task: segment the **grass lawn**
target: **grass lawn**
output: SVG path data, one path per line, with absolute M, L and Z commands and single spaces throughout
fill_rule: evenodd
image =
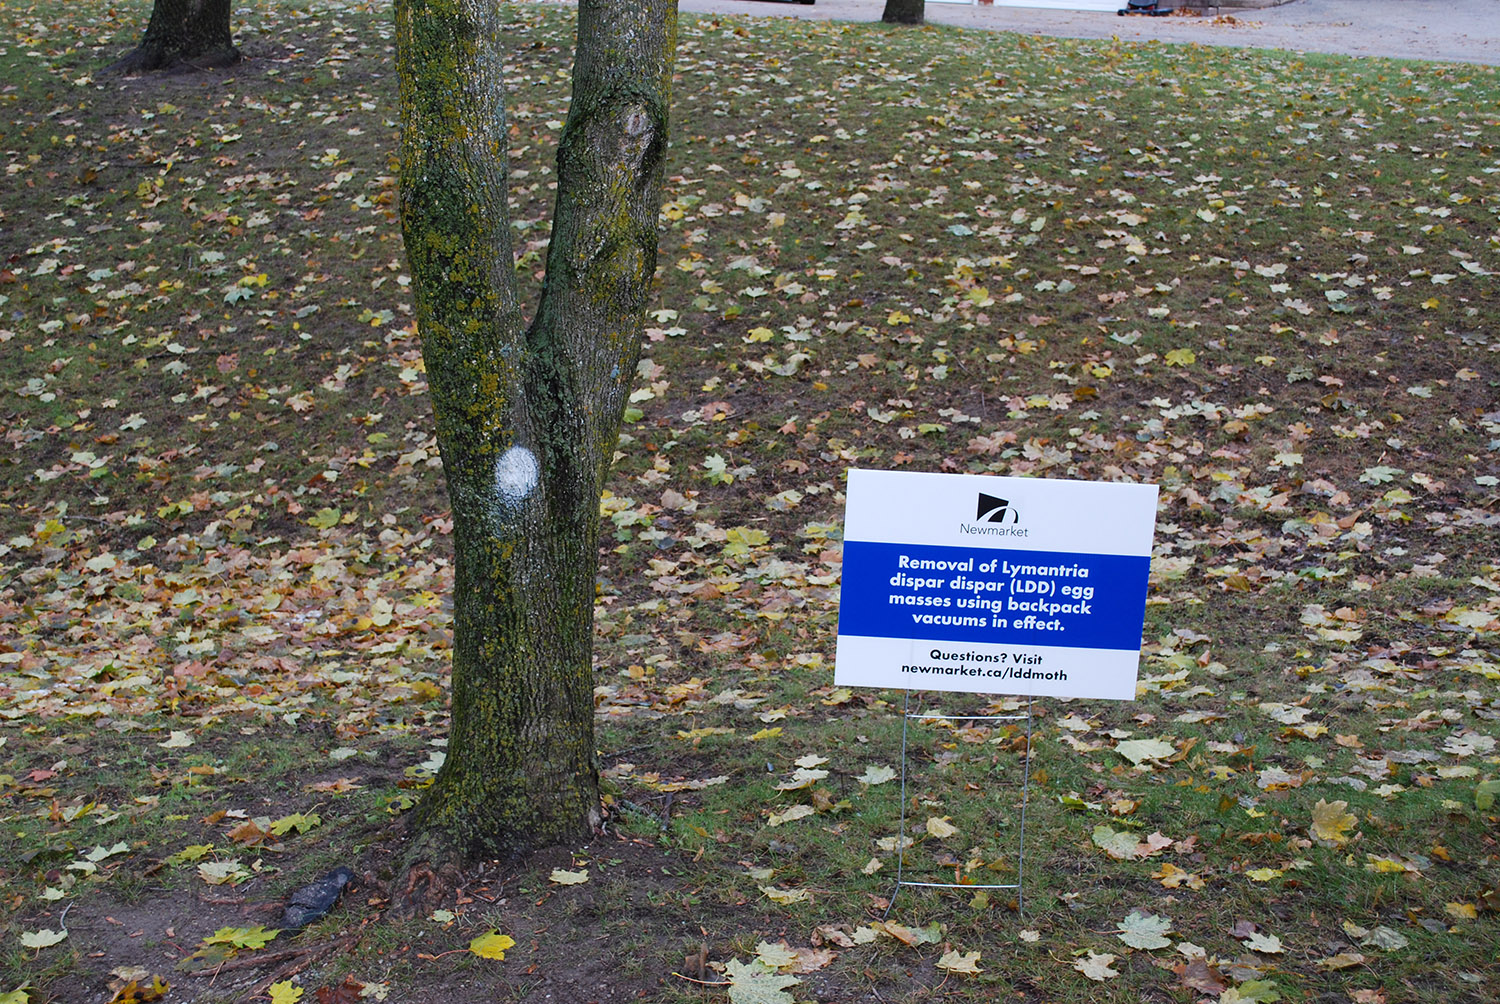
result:
M 246 63 L 231 72 L 121 81 L 100 70 L 139 36 L 148 4 L 0 3 L 0 1002 L 305 1001 L 1021 1002 L 1492 1002 L 1500 998 L 1500 770 L 1500 302 L 1500 80 L 1492 68 L 732 17 L 683 16 L 659 289 L 608 495 L 597 613 L 598 743 L 609 795 L 605 833 L 520 863 L 481 862 L 456 903 L 407 925 L 382 916 L 408 810 L 442 759 L 450 643 L 451 533 L 395 209 L 396 85 L 385 5 L 261 2 L 236 9 Z M 849 466 L 1151 482 L 1162 491 L 1137 701 L 1036 701 L 1022 911 L 1011 892 L 902 890 L 895 903 L 902 695 L 833 686 L 844 472 Z M 1007 885 L 1018 876 L 1024 724 L 962 721 L 910 731 L 906 878 Z M 571 11 L 540 3 L 511 10 L 512 176 L 519 273 L 533 294 L 547 240 L 555 146 L 568 101 Z M 279 929 L 287 894 L 341 864 L 357 876 L 337 910 L 301 933 Z M 1023 701 L 933 694 L 911 700 L 952 713 L 1017 713 Z M 500 961 L 469 949 L 490 931 L 515 941 Z

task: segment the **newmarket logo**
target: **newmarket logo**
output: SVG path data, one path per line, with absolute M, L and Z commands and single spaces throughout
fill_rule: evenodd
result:
M 1000 523 L 1019 523 L 1019 514 L 1017 510 L 1010 507 L 1010 501 L 983 493 L 979 493 L 978 498 L 977 510 L 975 519 L 979 522 Z

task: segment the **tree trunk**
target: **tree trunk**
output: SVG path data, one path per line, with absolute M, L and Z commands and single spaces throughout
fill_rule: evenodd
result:
M 230 22 L 231 0 L 156 0 L 141 44 L 109 68 L 115 72 L 132 73 L 179 69 L 205 69 L 234 65 L 242 58 L 233 43 Z
M 925 0 L 886 0 L 882 18 L 883 23 L 914 25 L 923 24 L 925 13 Z
M 544 287 L 533 323 L 525 327 L 519 305 L 507 208 L 506 140 L 500 4 L 397 0 L 396 11 L 402 122 L 401 213 L 454 528 L 455 558 L 452 728 L 446 760 L 412 820 L 423 840 L 413 854 L 438 867 L 446 847 L 470 856 L 505 856 L 588 835 L 600 816 L 593 730 L 592 639 L 600 497 L 635 365 L 654 272 L 676 17 L 676 0 L 580 0 L 572 104 L 558 151 L 558 191 Z

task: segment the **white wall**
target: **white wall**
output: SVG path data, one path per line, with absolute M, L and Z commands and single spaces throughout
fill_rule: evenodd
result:
M 999 7 L 1021 7 L 1085 11 L 1108 12 L 1112 13 L 1126 6 L 1126 0 L 993 0 L 993 5 Z M 926 0 L 930 3 L 953 3 L 970 4 L 973 0 Z

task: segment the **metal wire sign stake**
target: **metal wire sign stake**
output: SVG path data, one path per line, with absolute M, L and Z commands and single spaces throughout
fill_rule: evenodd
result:
M 1135 692 L 1157 499 L 1155 485 L 851 469 L 848 473 L 835 685 L 903 689 L 901 793 L 896 886 L 888 903 L 887 915 L 902 887 L 1016 890 L 1018 912 L 1024 904 L 1025 832 L 1031 758 L 1034 701 L 1028 701 L 1026 715 L 954 715 L 910 711 L 910 690 L 1130 700 Z M 912 881 L 905 878 L 909 724 L 913 721 L 1021 721 L 1027 721 L 1016 882 L 1003 885 Z
M 903 705 L 901 771 L 901 808 L 897 847 L 897 873 L 895 885 L 882 918 L 888 916 L 902 887 L 949 888 L 971 890 L 1016 890 L 1018 914 L 1024 912 L 1023 887 L 1024 877 L 1026 812 L 1029 793 L 1029 773 L 1034 701 L 1029 701 L 1025 715 L 946 715 L 935 713 L 911 713 L 909 709 L 910 693 L 908 689 L 904 694 Z M 911 881 L 903 879 L 906 842 L 907 786 L 908 760 L 908 724 L 913 719 L 921 720 L 1009 721 L 1026 720 L 1026 743 L 1023 764 L 1023 778 L 1017 854 L 1017 878 L 1014 884 L 981 884 L 975 883 Z

